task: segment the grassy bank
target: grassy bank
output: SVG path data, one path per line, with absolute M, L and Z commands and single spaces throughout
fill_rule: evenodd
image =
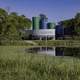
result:
M 33 41 L 27 40 L 2 40 L 1 42 L 0 40 L 0 45 L 3 46 L 31 46 L 35 45 Z
M 23 46 L 0 46 L 0 80 L 80 80 L 80 60 L 76 58 L 68 57 L 55 57 L 43 55 L 33 54 L 26 53 L 25 50 L 26 47 L 25 46 L 21 47 Z
M 49 41 L 43 40 L 17 40 L 19 41 L 15 40 L 13 41 L 0 41 L 0 45 L 3 46 L 1 45 L 6 46 L 35 46 L 33 47 L 38 46 L 49 46 L 62 47 L 80 47 L 80 41 L 78 40 L 47 40 Z
M 62 47 L 80 47 L 80 40 L 47 40 L 49 41 L 43 40 L 35 40 L 34 42 L 38 43 L 39 46 L 49 46 Z

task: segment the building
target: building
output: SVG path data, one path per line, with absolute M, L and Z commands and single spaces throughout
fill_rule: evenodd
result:
M 48 23 L 48 18 L 44 15 L 41 14 L 39 17 L 33 17 L 32 20 L 32 24 L 33 22 L 32 27 L 33 27 L 32 31 L 33 35 L 32 33 L 32 39 L 36 39 L 40 40 L 51 39 L 55 40 L 55 27 L 54 23 Z
M 33 34 L 32 35 L 33 39 L 46 40 L 46 39 L 48 40 L 52 39 L 55 40 L 55 29 L 41 29 L 39 30 L 33 30 Z
M 58 39 L 64 39 L 64 29 L 62 25 L 58 24 L 57 26 L 56 24 L 55 31 L 55 35 L 56 33 L 55 38 Z
M 28 30 L 27 28 L 25 31 L 25 39 L 29 39 L 30 41 L 30 39 L 37 40 L 52 40 L 50 39 L 55 40 L 55 24 L 50 22 L 48 22 L 48 19 L 45 15 L 41 14 L 41 15 L 36 17 L 32 17 L 32 29 Z

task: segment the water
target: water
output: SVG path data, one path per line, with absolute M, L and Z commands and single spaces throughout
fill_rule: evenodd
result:
M 55 56 L 80 56 L 80 48 L 73 48 L 59 47 L 31 47 L 33 48 L 29 48 L 25 49 L 26 53 L 40 54 L 50 55 Z
M 25 50 L 29 53 L 33 53 L 42 54 L 52 55 L 55 56 L 55 47 L 36 47 L 27 49 Z

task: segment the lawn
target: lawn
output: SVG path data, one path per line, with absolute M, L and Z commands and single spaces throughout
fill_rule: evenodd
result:
M 80 80 L 80 60 L 79 58 L 65 57 L 56 57 L 44 55 L 34 54 L 27 53 L 25 52 L 25 48 L 28 48 L 25 46 L 0 46 L 0 80 Z

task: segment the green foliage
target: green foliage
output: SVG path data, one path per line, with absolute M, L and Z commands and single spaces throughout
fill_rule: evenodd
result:
M 74 34 L 74 36 L 78 36 L 79 38 L 80 34 L 80 13 L 77 13 L 75 17 L 71 19 L 62 21 L 60 23 L 65 27 L 63 28 L 67 28 L 71 27 L 72 28 L 71 32 L 72 32 L 72 36 L 71 34 L 72 38 Z
M 75 31 L 78 36 L 80 36 L 80 13 L 77 13 L 76 17 L 75 15 Z
M 66 56 L 70 56 L 79 57 L 80 59 L 80 47 L 76 48 L 63 48 L 64 54 Z
M 19 39 L 17 40 L 21 39 L 21 31 L 19 30 L 22 30 L 26 28 L 30 28 L 31 27 L 31 23 L 30 19 L 27 18 L 23 15 L 19 15 L 16 13 L 15 12 L 9 13 L 3 9 L 0 8 L 0 40 L 3 39 L 1 40 L 7 39 L 11 40 L 15 40 Z
M 33 54 L 29 54 L 25 52 L 25 48 L 27 47 L 23 46 L 22 47 L 20 46 L 0 46 L 0 80 L 80 80 L 80 59 L 68 57 L 55 57 L 43 55 Z

